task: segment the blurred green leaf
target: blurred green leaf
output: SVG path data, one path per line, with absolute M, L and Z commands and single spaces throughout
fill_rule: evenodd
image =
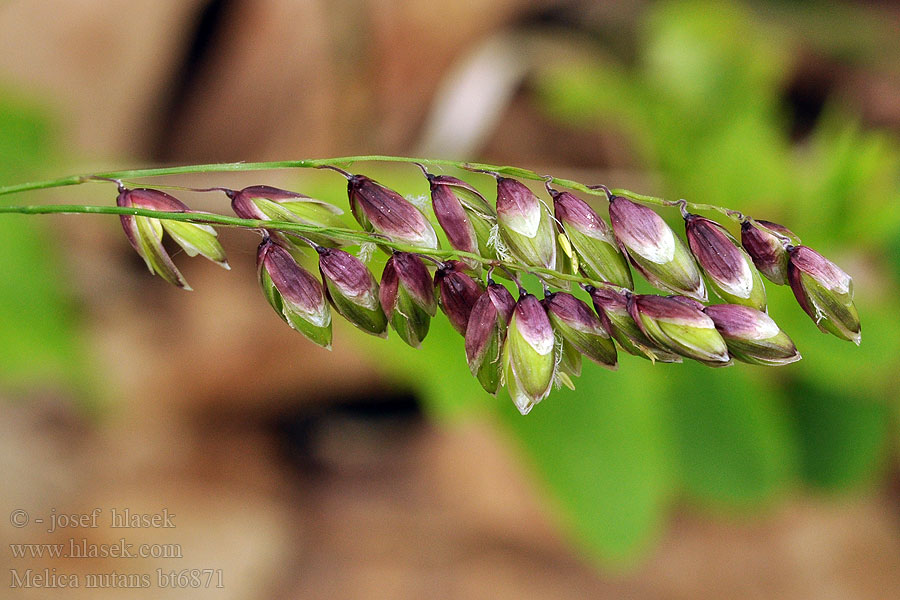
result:
M 0 221 L 0 262 L 3 266 L 3 275 L 0 279 L 0 363 L 0 383 L 15 388 L 64 385 L 81 381 L 81 350 L 74 311 L 66 292 L 67 283 L 61 273 L 65 272 L 57 254 L 59 248 L 53 237 L 49 222 L 33 217 L 6 215 Z M 16 98 L 8 93 L 0 92 L 0 181 L 7 182 L 23 181 L 39 171 L 52 157 L 52 130 L 46 115 L 29 102 Z
M 592 364 L 586 366 L 575 391 L 557 390 L 526 417 L 521 417 L 504 391 L 495 399 L 482 390 L 466 364 L 463 339 L 439 312 L 420 351 L 406 346 L 393 332 L 387 341 L 392 360 L 381 363 L 390 375 L 416 391 L 430 414 L 444 421 L 496 412 L 515 438 L 526 462 L 534 466 L 570 532 L 593 555 L 607 565 L 623 566 L 641 555 L 659 535 L 674 485 L 671 475 L 669 436 L 660 399 L 666 387 L 664 372 L 629 356 L 624 359 L 637 370 L 613 373 Z M 369 341 L 365 347 L 384 356 L 385 341 L 360 335 Z M 378 264 L 370 266 L 378 273 Z
M 884 397 L 896 402 L 896 371 L 900 367 L 897 283 L 900 270 L 897 235 L 900 230 L 900 152 L 895 137 L 863 130 L 837 102 L 828 104 L 806 145 L 792 148 L 781 104 L 783 78 L 791 63 L 790 49 L 799 43 L 793 30 L 760 24 L 751 13 L 733 3 L 682 0 L 654 4 L 644 25 L 635 63 L 626 67 L 598 57 L 581 56 L 570 64 L 559 63 L 538 72 L 540 96 L 550 114 L 572 124 L 619 128 L 649 164 L 663 175 L 669 195 L 731 207 L 790 225 L 802 238 L 853 273 L 855 265 L 877 269 L 878 259 L 860 265 L 861 250 L 887 256 L 894 273 L 861 272 L 857 281 L 857 303 L 863 317 L 864 341 L 860 348 L 821 334 L 798 308 L 790 290 L 769 285 L 770 313 L 795 341 L 807 360 L 775 372 L 738 366 L 721 373 L 686 365 L 672 370 L 668 394 L 685 492 L 704 503 L 747 506 L 773 498 L 799 475 L 819 486 L 838 487 L 863 481 L 875 467 L 891 411 L 883 406 Z M 821 405 L 796 396 L 827 388 L 830 397 L 815 396 Z M 835 447 L 812 435 L 820 430 L 835 438 Z M 804 383 L 799 390 L 785 381 L 788 375 Z M 852 450 L 838 451 L 855 437 L 861 438 Z
M 662 94 L 661 100 L 674 109 L 693 114 L 692 123 L 710 130 L 729 120 L 733 112 L 748 113 L 765 106 L 785 66 L 784 61 L 778 60 L 786 50 L 783 39 L 751 16 L 740 4 L 699 0 L 680 0 L 655 4 L 643 22 L 642 72 L 651 88 Z
M 505 396 L 501 402 L 500 413 L 504 422 L 518 438 L 529 462 L 534 465 L 562 512 L 566 525 L 587 550 L 605 564 L 615 566 L 625 565 L 637 558 L 659 535 L 672 490 L 669 438 L 659 400 L 665 386 L 663 371 L 623 377 L 590 364 L 576 383 L 577 391 L 557 390 L 526 417 L 521 416 Z
M 773 393 L 753 378 L 753 372 L 764 368 L 737 365 L 726 370 L 712 370 L 694 363 L 685 364 L 673 368 L 670 374 L 671 387 L 668 396 L 669 413 L 680 459 L 681 480 L 687 494 L 705 504 L 733 507 L 750 507 L 769 501 L 791 484 L 796 471 L 796 454 L 786 413 Z
M 443 420 L 453 420 L 489 408 L 495 400 L 486 393 L 472 375 L 466 362 L 463 337 L 456 332 L 441 311 L 432 319 L 430 329 L 421 349 L 414 349 L 405 344 L 392 329 L 387 341 L 372 338 L 367 345 L 372 351 L 382 355 L 389 354 L 392 358 L 388 370 L 398 381 L 417 391 L 424 404 L 425 409 L 436 418 Z M 381 274 L 377 267 L 374 272 Z
M 834 246 L 841 242 L 857 243 L 861 241 L 868 245 L 875 245 L 891 238 L 892 233 L 900 224 L 900 210 L 896 209 L 900 201 L 900 148 L 895 140 L 880 132 L 864 132 L 856 121 L 836 106 L 829 106 L 825 111 L 811 139 L 811 158 L 807 165 L 808 189 L 796 207 L 797 217 L 808 222 L 808 243 L 818 245 L 826 243 Z
M 889 437 L 890 403 L 876 402 L 857 396 L 835 393 L 827 388 L 809 385 L 800 385 L 791 395 L 791 407 L 800 445 L 802 473 L 806 481 L 815 486 L 833 490 L 857 486 L 870 480 L 884 461 Z

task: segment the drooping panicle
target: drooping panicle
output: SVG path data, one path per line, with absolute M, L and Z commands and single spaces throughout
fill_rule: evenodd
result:
M 550 321 L 542 305 L 533 295 L 523 294 L 518 301 L 511 317 L 503 350 L 504 364 L 504 377 L 511 398 L 519 411 L 524 415 L 548 395 L 551 389 L 555 373 L 555 338 Z
M 746 219 L 741 224 L 741 237 L 742 245 L 753 261 L 758 270 L 771 281 L 779 285 L 788 284 L 788 268 L 789 258 L 786 245 L 800 245 L 800 240 L 793 232 L 781 225 L 768 221 Z
M 765 312 L 767 303 L 765 287 L 759 272 L 755 267 L 750 257 L 723 226 L 709 219 L 689 213 L 684 215 L 686 235 L 692 253 L 707 276 L 711 286 L 718 296 L 729 303 L 747 305 Z
M 725 341 L 730 355 L 736 359 L 746 363 L 767 366 L 778 366 L 796 362 L 802 358 L 789 335 L 785 334 L 768 314 L 748 306 L 732 304 L 720 304 L 707 307 L 703 310 L 713 321 L 717 329 Z
M 289 251 L 267 236 L 259 246 L 257 254 L 257 267 L 259 283 L 269 303 L 282 319 L 313 342 L 331 350 L 332 334 L 331 312 L 325 297 L 324 290 L 318 279 L 297 263 Z
M 144 260 L 151 273 L 157 274 L 167 281 L 184 289 L 191 289 L 162 243 L 163 233 L 167 233 L 189 256 L 201 255 L 226 269 L 230 268 L 223 249 L 217 238 L 217 231 L 208 225 L 191 223 L 166 219 L 162 220 L 143 216 L 120 215 L 120 221 L 130 244 Z M 132 189 L 121 187 L 116 201 L 118 206 L 169 212 L 186 213 L 194 212 L 186 205 L 176 198 L 162 191 L 142 188 Z
M 551 217 L 535 195 L 527 186 L 514 179 L 497 176 L 497 215 L 500 237 L 512 255 L 525 265 L 552 269 L 556 268 L 557 256 L 557 242 Z
M 645 358 L 655 362 L 676 363 L 682 362 L 681 356 L 662 349 L 645 335 L 631 317 L 627 308 L 627 296 L 620 292 L 604 287 L 588 289 L 596 311 L 604 327 L 610 335 L 623 349 L 631 354 Z
M 312 198 L 299 193 L 264 185 L 253 185 L 238 191 L 232 190 L 224 190 L 231 200 L 232 211 L 238 216 L 245 219 L 268 220 L 298 223 L 323 227 L 345 227 L 341 217 L 343 210 L 329 203 Z M 335 239 L 314 233 L 308 233 L 304 236 L 320 245 L 334 246 L 341 245 Z M 302 243 L 289 233 L 278 232 L 294 243 Z
M 438 248 L 438 239 L 430 222 L 420 210 L 397 192 L 384 186 L 365 176 L 348 174 L 348 195 L 352 214 L 364 229 L 385 236 L 395 242 L 403 243 L 422 248 L 431 249 Z
M 397 252 L 388 259 L 383 272 L 380 288 L 380 300 L 382 308 L 394 329 L 406 343 L 415 348 L 419 348 L 429 329 L 431 317 L 436 314 L 436 304 L 431 276 L 421 258 L 416 254 Z
M 496 258 L 496 251 L 488 244 L 491 230 L 496 222 L 496 213 L 477 189 L 466 182 L 455 177 L 443 175 L 435 175 L 425 172 L 429 181 L 433 210 L 440 225 L 446 234 L 450 245 L 455 249 L 480 255 L 486 258 Z M 481 265 L 477 261 L 463 259 L 472 269 L 479 269 Z
M 495 395 L 501 382 L 502 365 L 502 348 L 505 341 L 508 324 L 516 304 L 515 300 L 505 287 L 490 280 L 487 288 L 475 303 L 470 313 L 465 334 L 465 346 L 467 361 L 472 373 L 487 392 Z
M 613 234 L 607 225 L 588 204 L 573 194 L 565 191 L 561 192 L 547 186 L 553 200 L 555 217 L 560 222 L 567 237 L 577 254 L 580 271 L 589 279 L 600 282 L 608 282 L 618 286 L 633 289 L 634 284 L 627 260 L 620 250 Z
M 815 322 L 821 331 L 833 334 L 840 338 L 859 344 L 861 339 L 861 331 L 858 313 L 853 300 L 854 293 L 851 277 L 836 265 L 817 252 L 805 246 L 788 247 L 789 257 L 789 282 L 796 298 L 801 307 Z
M 317 248 L 319 255 L 319 267 L 325 286 L 326 296 L 337 312 L 363 331 L 381 337 L 387 337 L 387 319 L 379 300 L 379 287 L 372 274 L 363 262 L 356 257 L 342 250 L 322 247 Z
M 861 328 L 851 277 L 837 265 L 806 246 L 785 226 L 750 218 L 730 208 L 681 200 L 674 202 L 599 185 L 590 186 L 517 167 L 372 155 L 364 156 L 233 165 L 202 165 L 110 172 L 2 186 L 0 195 L 101 181 L 118 185 L 117 208 L 79 205 L 4 206 L 0 214 L 116 213 L 129 241 L 151 272 L 182 288 L 190 289 L 173 261 L 175 243 L 190 256 L 200 254 L 229 269 L 213 225 L 240 228 L 263 237 L 256 255 L 258 283 L 278 316 L 316 344 L 331 350 L 333 310 L 369 334 L 387 338 L 389 324 L 408 345 L 419 349 L 440 306 L 454 329 L 464 336 L 467 365 L 481 386 L 493 395 L 505 384 L 517 410 L 526 415 L 557 386 L 574 388 L 572 376 L 580 375 L 585 355 L 601 366 L 617 369 L 618 348 L 653 361 L 679 363 L 686 357 L 712 367 L 728 366 L 735 360 L 762 366 L 783 366 L 802 359 L 793 341 L 767 313 L 763 276 L 779 284 L 789 284 L 799 304 L 821 331 L 860 344 Z M 346 228 L 341 209 L 298 193 L 261 184 L 243 188 L 159 186 L 168 189 L 226 194 L 237 217 L 192 210 L 178 198 L 153 188 L 128 189 L 123 178 L 271 168 L 329 168 L 347 178 L 351 212 L 362 227 Z M 421 196 L 403 196 L 363 175 L 353 174 L 336 165 L 373 161 L 418 165 L 429 182 L 432 206 Z M 425 163 L 492 175 L 497 185 L 496 206 L 465 180 L 428 173 Z M 609 219 L 572 192 L 553 189 L 557 186 L 596 195 L 602 190 L 609 203 Z M 657 212 L 679 207 L 687 236 L 680 239 Z M 664 292 L 636 295 L 632 267 Z M 381 281 L 366 267 L 376 246 L 385 251 Z M 740 222 L 740 244 L 728 225 L 691 213 L 688 209 Z M 570 293 L 574 282 L 592 297 L 593 306 Z M 554 204 L 531 190 L 543 183 Z M 360 247 L 355 256 L 339 248 L 343 244 Z M 315 249 L 319 273 L 307 265 Z M 443 230 L 453 249 L 440 249 Z M 540 301 L 525 286 L 543 288 Z M 431 226 L 432 207 L 442 229 Z M 707 306 L 707 297 L 727 302 Z M 515 283 L 519 300 L 509 293 Z
M 629 296 L 627 306 L 628 312 L 644 334 L 657 345 L 667 350 L 704 363 L 710 366 L 728 366 L 731 361 L 725 341 L 716 329 L 713 320 L 703 312 L 684 302 L 671 298 L 654 295 L 635 295 Z
M 628 256 L 635 268 L 655 287 L 678 294 L 682 294 L 704 302 L 708 299 L 701 274 L 691 254 L 681 240 L 659 215 L 651 209 L 619 196 L 611 195 L 609 205 L 610 219 L 614 233 L 622 249 Z
M 482 284 L 465 273 L 465 265 L 458 261 L 448 261 L 444 267 L 438 269 L 435 274 L 434 283 L 437 290 L 437 299 L 439 305 L 451 324 L 461 335 L 465 336 L 471 310 L 484 290 Z
M 608 368 L 615 369 L 617 364 L 617 353 L 612 339 L 595 312 L 585 303 L 571 294 L 564 292 L 557 292 L 549 295 L 542 301 L 554 330 L 560 335 L 564 342 L 596 363 Z

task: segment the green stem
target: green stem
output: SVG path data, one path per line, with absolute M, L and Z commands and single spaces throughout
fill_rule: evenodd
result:
M 597 286 L 603 283 L 541 267 L 534 267 L 483 257 L 477 254 L 451 249 L 439 249 L 423 248 L 395 242 L 356 229 L 335 228 L 279 221 L 245 219 L 212 213 L 192 212 L 171 212 L 129 207 L 77 205 L 27 205 L 23 206 L 0 206 L 0 213 L 32 215 L 37 214 L 96 214 L 137 216 L 202 224 L 251 229 L 263 229 L 302 234 L 319 234 L 333 239 L 359 243 L 373 243 L 399 251 L 419 254 L 444 259 L 466 258 L 485 264 L 537 275 L 543 275 L 576 283 Z
M 511 166 L 503 166 L 439 159 L 431 159 L 376 155 L 364 155 L 324 159 L 244 163 L 221 163 L 127 170 L 68 176 L 63 178 L 18 184 L 0 187 L 0 196 L 28 191 L 78 185 L 90 182 L 96 182 L 98 177 L 121 179 L 129 179 L 191 174 L 235 172 L 306 168 L 317 168 L 325 165 L 346 166 L 359 162 L 374 162 L 417 163 L 435 166 L 444 166 L 477 171 L 487 171 L 533 181 L 548 181 L 558 186 L 593 195 L 605 195 L 605 193 L 573 180 L 554 177 L 550 179 L 533 171 Z M 645 204 L 663 207 L 676 206 L 676 202 L 653 196 L 635 193 L 625 189 L 610 189 L 613 194 L 624 196 Z M 687 202 L 686 206 L 693 210 L 719 212 L 739 222 L 743 216 L 736 211 L 712 205 Z
M 474 260 L 486 265 L 583 284 L 598 286 L 603 283 L 541 267 L 527 267 L 516 263 L 487 258 L 464 251 L 420 248 L 387 240 L 364 231 L 352 229 L 323 227 L 289 222 L 253 220 L 210 213 L 179 213 L 127 207 L 76 205 L 31 205 L 27 206 L 0 206 L 0 213 L 13 214 L 93 214 L 128 215 L 231 227 L 276 230 L 290 233 L 323 235 L 334 239 L 357 243 L 373 243 L 399 251 L 415 253 L 441 259 L 462 258 Z M 358 162 L 388 162 L 450 167 L 473 171 L 484 171 L 528 180 L 541 181 L 588 194 L 605 196 L 606 192 L 573 180 L 546 176 L 523 168 L 446 160 L 373 155 L 322 159 L 245 163 L 222 163 L 114 171 L 88 174 L 0 187 L 0 196 L 29 191 L 62 187 L 94 182 L 107 183 L 111 180 L 127 180 L 176 175 L 304 168 L 318 168 L 324 166 L 348 166 Z M 675 207 L 680 203 L 621 189 L 611 189 L 610 193 L 627 197 L 644 204 L 665 207 Z M 699 211 L 717 211 L 735 220 L 743 220 L 741 213 L 723 207 L 681 201 L 688 208 Z

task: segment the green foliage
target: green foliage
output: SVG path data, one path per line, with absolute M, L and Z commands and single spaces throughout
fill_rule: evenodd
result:
M 884 462 L 886 448 L 884 443 L 891 417 L 889 405 L 881 402 L 874 402 L 862 395 L 835 393 L 827 388 L 809 385 L 799 387 L 799 392 L 789 400 L 800 448 L 802 473 L 806 481 L 817 487 L 830 490 L 842 490 L 870 480 Z
M 419 350 L 412 349 L 397 335 L 392 332 L 386 341 L 366 337 L 366 346 L 379 356 L 390 355 L 393 359 L 387 369 L 400 382 L 416 390 L 426 403 L 425 408 L 437 419 L 451 421 L 460 419 L 487 408 L 492 404 L 490 397 L 471 374 L 465 356 L 462 338 L 441 313 L 431 321 L 428 336 Z M 379 268 L 371 265 L 375 273 L 380 273 Z M 360 342 L 364 336 L 358 335 Z
M 752 375 L 758 370 L 740 365 L 728 373 L 712 372 L 697 363 L 686 363 L 668 373 L 667 404 L 669 420 L 673 430 L 683 489 L 694 500 L 717 507 L 750 507 L 767 502 L 789 486 L 796 471 L 797 456 L 786 413 L 777 393 L 769 393 Z M 780 369 L 793 370 L 795 366 L 787 366 Z
M 45 389 L 83 383 L 76 316 L 66 290 L 68 284 L 60 274 L 66 272 L 57 254 L 61 247 L 53 241 L 53 224 L 48 221 L 9 216 L 0 220 L 0 262 L 3 266 L 3 275 L 0 279 L 0 353 L 0 384 L 7 389 Z M 47 116 L 32 104 L 0 90 L 0 182 L 21 181 L 52 161 L 51 146 L 53 136 Z
M 587 365 L 578 381 L 579 390 L 590 390 L 590 396 L 580 391 L 556 390 L 525 419 L 521 416 L 503 391 L 495 399 L 485 393 L 470 373 L 465 358 L 462 338 L 443 317 L 434 319 L 427 339 L 421 350 L 410 349 L 396 335 L 388 338 L 392 360 L 389 369 L 399 380 L 417 390 L 433 416 L 446 421 L 497 411 L 501 423 L 514 435 L 518 449 L 539 476 L 559 511 L 562 522 L 587 551 L 611 567 L 629 563 L 659 535 L 673 487 L 669 440 L 663 401 L 666 374 L 659 370 L 642 379 L 628 376 L 624 379 L 593 364 Z M 368 340 L 367 347 L 384 355 L 384 342 L 358 334 L 359 341 Z
M 658 370 L 643 378 L 627 377 L 623 379 L 594 365 L 587 365 L 578 381 L 578 391 L 557 390 L 523 419 L 502 394 L 497 403 L 502 421 L 517 438 L 520 446 L 553 497 L 553 503 L 562 509 L 561 518 L 577 540 L 594 556 L 612 567 L 629 564 L 658 537 L 673 489 L 671 450 L 662 400 L 666 389 L 665 373 Z
M 646 165 L 662 175 L 662 195 L 721 205 L 784 223 L 855 276 L 864 332 L 861 348 L 821 334 L 797 306 L 788 288 L 768 284 L 770 314 L 795 341 L 806 360 L 777 370 L 743 365 L 714 370 L 695 365 L 654 365 L 620 352 L 620 370 L 614 374 L 587 364 L 574 392 L 558 391 L 522 419 L 504 397 L 492 401 L 466 371 L 462 339 L 438 318 L 421 353 L 405 349 L 396 340 L 394 369 L 415 386 L 435 414 L 461 416 L 474 407 L 494 407 L 546 487 L 577 540 L 606 565 L 635 559 L 658 534 L 675 491 L 702 505 L 721 509 L 759 509 L 801 485 L 840 491 L 872 482 L 884 460 L 896 415 L 900 301 L 898 293 L 900 221 L 900 153 L 895 139 L 859 128 L 840 105 L 830 104 L 803 149 L 792 146 L 778 94 L 796 43 L 790 32 L 764 25 L 744 10 L 728 3 L 672 2 L 654 6 L 640 36 L 635 65 L 616 64 L 600 53 L 568 58 L 539 71 L 537 85 L 541 105 L 551 116 L 576 127 L 614 128 L 625 135 Z

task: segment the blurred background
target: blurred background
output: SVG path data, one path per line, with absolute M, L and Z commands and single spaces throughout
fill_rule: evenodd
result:
M 616 374 L 587 364 L 574 392 L 559 390 L 522 419 L 507 398 L 486 396 L 468 372 L 461 339 L 440 316 L 419 352 L 396 340 L 374 340 L 336 320 L 334 352 L 320 350 L 286 327 L 268 307 L 255 282 L 255 234 L 221 231 L 233 270 L 227 274 L 206 261 L 176 259 L 196 291 L 186 294 L 149 275 L 112 217 L 7 215 L 0 219 L 0 507 L 0 563 L 4 571 L 56 569 L 57 573 L 152 573 L 159 569 L 222 569 L 223 589 L 68 590 L 68 597 L 417 598 L 891 598 L 900 594 L 900 351 L 900 9 L 894 2 L 654 2 L 291 0 L 5 0 L 0 9 L 0 185 L 98 170 L 199 162 L 275 160 L 380 153 L 485 161 L 675 198 L 718 204 L 785 224 L 853 276 L 864 335 L 860 348 L 818 332 L 786 288 L 769 285 L 770 312 L 803 352 L 804 361 L 784 368 L 665 366 L 622 355 Z M 97 507 L 177 514 L 175 530 L 15 528 L 7 520 L 10 511 L 81 513 Z M 15 559 L 9 543 L 114 542 L 125 536 L 129 543 L 178 543 L 183 559 Z M 345 183 L 335 173 L 278 171 L 154 180 L 161 184 L 242 186 L 263 183 L 294 189 L 346 206 Z M 94 184 L 2 198 L 3 203 L 113 203 L 113 186 Z M 353 167 L 408 195 L 428 193 L 415 167 L 359 164 Z M 186 193 L 179 197 L 195 208 L 228 212 L 224 197 Z M 15 589 L 0 596 L 45 598 L 48 591 Z M 490 177 L 466 175 L 492 199 Z

